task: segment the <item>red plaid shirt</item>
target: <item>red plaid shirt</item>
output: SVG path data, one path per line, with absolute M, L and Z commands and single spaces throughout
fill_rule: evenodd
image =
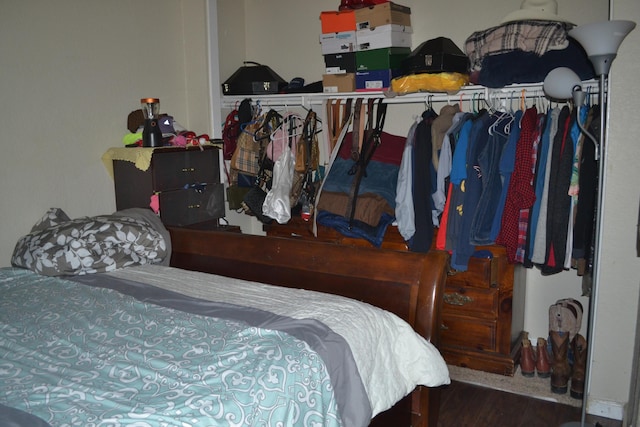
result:
M 538 115 L 535 106 L 525 110 L 520 124 L 521 130 L 516 149 L 516 154 L 514 168 L 509 185 L 502 218 L 501 228 L 495 243 L 505 246 L 508 259 L 512 263 L 517 261 L 516 253 L 521 232 L 520 222 L 521 211 L 530 209 L 535 201 L 535 192 L 532 183 L 533 179 L 532 152 L 537 130 Z M 524 232 L 526 237 L 526 226 Z

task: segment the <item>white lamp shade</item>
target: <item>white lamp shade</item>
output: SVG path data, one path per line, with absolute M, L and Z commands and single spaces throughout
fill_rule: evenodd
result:
M 548 73 L 543 83 L 543 90 L 548 97 L 555 100 L 564 100 L 571 99 L 576 86 L 580 87 L 582 83 L 578 75 L 572 70 L 566 67 L 558 67 Z
M 617 20 L 592 23 L 579 26 L 569 31 L 568 34 L 579 42 L 585 50 L 594 67 L 596 74 L 600 76 L 608 74 L 613 60 L 615 59 L 619 46 L 627 35 L 635 28 L 636 24 L 631 21 Z
M 620 45 L 626 36 L 635 28 L 636 24 L 632 21 L 616 20 L 611 20 L 582 25 L 570 30 L 568 34 L 579 42 L 585 50 L 588 56 L 605 55 L 616 54 Z

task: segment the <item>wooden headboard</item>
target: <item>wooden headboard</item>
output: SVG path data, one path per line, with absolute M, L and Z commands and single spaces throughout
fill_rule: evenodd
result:
M 372 304 L 392 312 L 408 322 L 419 333 L 437 346 L 441 322 L 440 315 L 448 264 L 448 256 L 445 252 L 435 251 L 424 254 L 273 237 L 251 235 L 229 232 L 196 230 L 183 228 L 168 228 L 171 234 L 172 252 L 171 265 L 175 267 L 289 287 L 301 288 L 345 296 Z M 413 420 L 406 421 L 415 427 L 433 425 L 437 417 L 437 402 L 439 395 L 437 390 L 420 387 L 413 394 L 413 402 L 404 403 L 412 406 Z M 387 425 L 402 426 L 395 414 L 392 423 Z M 385 419 L 386 413 L 377 416 L 374 425 L 381 419 Z

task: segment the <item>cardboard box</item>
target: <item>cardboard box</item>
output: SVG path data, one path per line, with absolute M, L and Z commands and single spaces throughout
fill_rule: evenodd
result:
M 353 73 L 345 73 L 343 74 L 327 74 L 323 75 L 323 92 L 326 93 L 350 92 L 354 92 L 356 87 L 355 80 L 356 75 Z
M 380 70 L 360 71 L 356 73 L 356 91 L 379 91 L 390 87 L 391 80 L 400 74 L 400 70 L 385 69 L 387 70 Z
M 380 4 L 355 10 L 356 30 L 379 27 L 378 26 L 393 24 L 407 26 L 411 26 L 411 8 L 390 2 Z
M 324 60 L 326 69 L 325 73 L 328 74 L 356 73 L 356 55 L 355 51 L 350 53 L 343 53 L 324 55 Z
M 354 52 L 356 49 L 356 31 L 347 31 L 344 32 L 321 34 L 320 39 L 321 47 L 323 55 Z
M 362 71 L 388 69 L 398 69 L 402 66 L 402 61 L 408 57 L 411 52 L 411 49 L 407 47 L 391 47 L 389 48 L 375 49 L 371 50 L 359 51 L 355 53 L 355 71 Z
M 356 29 L 355 10 L 345 10 L 343 11 L 329 11 L 321 12 L 320 16 L 321 24 L 321 33 L 332 33 L 350 31 L 355 31 Z
M 391 47 L 406 47 L 410 48 L 412 44 L 412 27 L 394 24 L 389 24 L 369 29 L 359 30 L 355 33 L 357 42 L 356 51 L 379 49 Z

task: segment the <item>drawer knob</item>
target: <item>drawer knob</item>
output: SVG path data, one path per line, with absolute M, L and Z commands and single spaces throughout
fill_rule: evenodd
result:
M 191 167 L 184 167 L 186 168 L 182 168 L 182 172 L 186 173 L 187 172 L 194 172 L 195 170 L 195 168 Z
M 444 297 L 444 302 L 448 304 L 457 306 L 461 306 L 465 305 L 474 301 L 471 297 L 463 295 L 459 293 L 454 293 L 450 294 L 445 294 Z

